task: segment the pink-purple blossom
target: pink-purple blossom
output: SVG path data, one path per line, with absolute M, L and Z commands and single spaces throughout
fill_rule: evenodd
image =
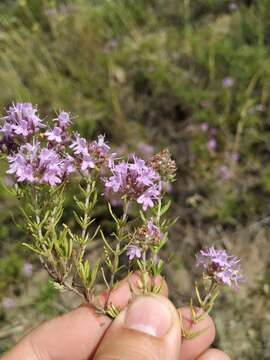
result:
M 153 219 L 150 219 L 147 224 L 148 234 L 151 238 L 160 238 L 160 234 L 161 235 L 159 227 L 156 225 L 154 223 Z
M 152 155 L 154 152 L 154 147 L 148 144 L 144 143 L 140 143 L 138 146 L 138 151 L 144 155 Z
M 12 137 L 16 136 L 23 137 L 27 137 L 36 133 L 42 128 L 44 127 L 44 125 L 39 117 L 37 113 L 37 108 L 30 103 L 18 103 L 15 105 L 10 106 L 5 117 L 3 117 L 4 122 L 0 130 L 4 135 L 6 137 Z
M 229 7 L 228 5 L 230 11 L 236 11 L 238 7 L 236 3 L 232 1 L 232 2 L 229 3 Z
M 71 143 L 70 147 L 74 152 L 75 155 L 88 154 L 88 145 L 86 139 L 85 139 L 80 136 L 80 134 L 75 134 L 75 138 L 73 142 Z
M 235 152 L 231 152 L 233 153 L 225 153 L 225 158 L 229 161 L 233 162 L 237 162 L 238 161 L 240 156 L 239 157 L 239 153 Z
M 69 113 L 65 112 L 66 111 L 61 111 L 56 119 L 54 119 L 54 120 L 61 129 L 66 129 L 70 123 L 71 122 L 70 119 Z
M 201 124 L 200 127 L 203 131 L 207 131 L 209 128 L 209 124 L 206 122 L 205 122 Z
M 218 170 L 219 175 L 223 180 L 227 180 L 232 177 L 232 172 L 230 168 L 226 165 L 221 165 Z
M 149 207 L 153 207 L 155 201 L 159 198 L 161 190 L 160 182 L 160 178 L 156 171 L 143 160 L 134 156 L 132 161 L 128 162 L 122 161 L 118 162 L 112 161 L 110 165 L 110 169 L 113 174 L 105 180 L 105 186 L 107 190 L 117 193 L 121 197 L 126 196 L 130 199 L 135 200 L 142 205 L 144 211 Z
M 141 250 L 138 246 L 134 245 L 129 245 L 127 251 L 126 250 L 126 255 L 127 255 L 130 261 L 134 259 L 135 258 L 140 258 L 142 254 L 141 255 Z
M 2 308 L 5 310 L 12 310 L 10 309 L 14 308 L 15 304 L 15 302 L 13 298 L 8 297 L 4 297 L 2 300 Z
M 33 271 L 33 265 L 31 263 L 27 262 L 26 261 L 23 265 L 22 270 L 23 275 L 27 276 L 25 277 L 30 277 L 32 275 Z
M 219 283 L 227 285 L 231 287 L 238 287 L 239 282 L 243 281 L 243 277 L 241 268 L 240 261 L 237 257 L 228 255 L 225 250 L 217 250 L 213 246 L 205 250 L 201 250 L 196 256 L 196 266 L 201 268 L 209 278 L 214 280 Z
M 66 155 L 63 159 L 61 164 L 64 176 L 65 175 L 70 175 L 70 174 L 75 172 L 76 171 L 75 162 L 74 158 L 68 154 L 66 154 Z
M 217 142 L 215 138 L 213 137 L 209 139 L 207 143 L 207 147 L 209 151 L 214 151 L 217 147 Z
M 225 77 L 222 81 L 222 84 L 224 88 L 229 88 L 233 87 L 235 82 L 233 78 L 229 77 Z
M 52 186 L 54 186 L 62 182 L 63 173 L 62 160 L 59 155 L 55 150 L 47 148 L 42 148 L 38 142 L 33 144 L 27 143 L 20 148 L 19 152 L 12 155 L 8 156 L 9 168 L 7 172 L 9 174 L 14 174 L 18 182 L 42 183 L 46 183 Z
M 109 145 L 107 145 L 105 141 L 104 136 L 98 136 L 98 139 L 91 142 L 89 142 L 78 134 L 76 134 L 75 137 L 70 146 L 73 152 L 74 157 L 77 162 L 79 167 L 82 172 L 88 171 L 98 166 L 103 165 L 109 162 L 111 156 L 109 153 L 110 149 Z
M 45 132 L 45 136 L 46 136 L 48 140 L 53 142 L 60 143 L 62 142 L 62 138 L 63 130 L 59 127 L 55 126 L 52 130 L 49 130 Z

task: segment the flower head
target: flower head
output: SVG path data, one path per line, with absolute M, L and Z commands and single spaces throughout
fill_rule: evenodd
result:
M 152 155 L 154 152 L 154 147 L 148 144 L 144 143 L 139 143 L 138 148 L 137 148 L 140 153 L 145 156 L 146 155 Z
M 22 271 L 23 275 L 27 276 L 25 277 L 30 277 L 32 275 L 33 271 L 33 265 L 31 263 L 27 262 L 25 262 L 22 268 Z
M 74 152 L 75 155 L 87 154 L 88 152 L 88 148 L 86 139 L 83 138 L 79 135 L 81 134 L 75 134 L 75 141 L 74 139 L 70 146 L 70 147 Z
M 76 134 L 75 139 L 70 146 L 74 153 L 74 157 L 78 164 L 80 169 L 84 172 L 90 169 L 94 168 L 99 167 L 104 164 L 109 162 L 110 158 L 109 152 L 110 148 L 106 143 L 103 136 L 99 135 L 98 140 L 91 141 L 93 142 L 88 142 L 78 134 Z
M 33 107 L 32 103 L 18 103 L 15 105 L 10 106 L 7 112 L 7 116 L 3 117 L 4 123 L 0 130 L 4 135 L 6 137 L 12 137 L 16 136 L 27 137 L 36 133 L 45 126 L 40 119 L 37 114 L 37 108 Z
M 131 235 L 130 233 L 130 238 L 133 244 L 138 246 L 145 251 L 146 251 L 152 246 L 159 244 L 162 237 L 163 236 L 158 226 L 154 223 L 153 219 L 150 219 L 143 225 L 135 229 L 133 233 Z
M 213 279 L 219 283 L 227 285 L 231 287 L 237 287 L 239 283 L 243 280 L 243 277 L 240 264 L 240 259 L 236 258 L 238 257 L 228 255 L 225 250 L 216 250 L 213 246 L 205 251 L 201 250 L 196 256 L 196 266 L 202 268 L 206 274 L 209 278 Z
M 238 9 L 238 7 L 236 3 L 232 1 L 233 2 L 230 2 L 228 7 L 230 11 L 234 11 Z
M 200 127 L 203 131 L 207 131 L 209 128 L 209 124 L 207 122 L 203 122 L 200 126 Z
M 66 111 L 61 111 L 56 119 L 53 120 L 56 121 L 57 125 L 62 129 L 66 129 L 70 123 L 70 118 L 69 113 L 65 112 Z
M 218 170 L 218 172 L 220 176 L 223 180 L 227 180 L 227 179 L 231 178 L 232 174 L 232 173 L 231 169 L 227 166 L 225 165 L 221 165 Z
M 177 168 L 176 169 L 176 164 L 174 160 L 171 157 L 170 151 L 167 149 L 165 149 L 160 152 L 153 156 L 152 156 L 148 162 L 148 164 L 152 166 L 160 176 L 163 181 L 171 182 L 174 181 Z
M 209 151 L 214 151 L 217 147 L 217 142 L 215 138 L 213 137 L 209 139 L 207 143 L 207 147 Z
M 225 153 L 225 159 L 232 162 L 236 162 L 238 161 L 240 157 L 239 153 L 235 152 L 231 152 L 233 153 Z
M 67 155 L 63 158 L 61 166 L 62 166 L 63 174 L 66 175 L 70 175 L 70 174 L 75 172 L 76 171 L 75 162 L 74 158 L 71 156 L 67 154 L 65 154 Z
M 15 174 L 16 178 L 18 182 L 24 182 L 24 181 L 32 183 L 46 183 L 52 186 L 54 186 L 62 182 L 63 175 L 63 171 L 62 160 L 59 154 L 55 150 L 47 148 L 41 148 L 41 144 L 37 142 L 32 144 L 28 143 L 20 147 L 19 151 L 12 155 L 8 156 L 9 168 L 7 172 L 9 174 Z
M 152 207 L 160 195 L 160 178 L 156 171 L 143 160 L 134 156 L 133 161 L 129 162 L 120 161 L 120 162 L 111 161 L 110 168 L 112 174 L 109 178 L 105 179 L 105 186 L 108 190 L 118 194 L 120 197 L 125 196 L 132 200 L 136 200 L 140 204 L 142 204 L 143 210 L 147 210 L 148 207 Z
M 127 250 L 126 253 L 126 254 L 128 257 L 130 261 L 134 259 L 135 258 L 140 258 L 141 256 L 141 251 L 139 247 L 135 245 L 130 245 Z
M 12 309 L 15 305 L 15 302 L 13 298 L 8 297 L 4 297 L 2 300 L 2 307 L 4 310 L 8 310 Z
M 234 79 L 230 77 L 226 77 L 222 80 L 222 84 L 224 88 L 230 88 L 234 86 Z
M 51 130 L 49 130 L 45 132 L 45 136 L 46 136 L 48 140 L 53 142 L 60 143 L 62 142 L 62 134 L 63 132 L 61 128 L 56 126 Z

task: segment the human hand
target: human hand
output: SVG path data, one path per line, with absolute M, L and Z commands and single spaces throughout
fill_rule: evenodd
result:
M 98 316 L 90 306 L 84 305 L 64 315 L 48 321 L 33 331 L 16 345 L 12 350 L 2 357 L 2 360 L 89 360 L 93 359 L 100 360 L 113 359 L 124 360 L 128 359 L 133 360 L 162 360 L 166 359 L 175 360 L 229 360 L 229 356 L 218 350 L 209 348 L 214 338 L 215 330 L 211 319 L 208 315 L 196 325 L 192 325 L 190 312 L 188 308 L 181 309 L 185 328 L 192 326 L 191 331 L 196 332 L 205 329 L 201 334 L 190 340 L 181 339 L 180 320 L 176 309 L 167 298 L 168 292 L 165 282 L 161 292 L 162 296 L 151 295 L 137 297 L 126 306 L 131 299 L 130 284 L 136 285 L 138 278 L 134 273 L 129 279 L 121 282 L 111 295 L 110 300 L 122 310 L 114 321 L 105 316 Z M 104 295 L 100 295 L 100 300 L 104 299 Z M 155 281 L 160 282 L 160 278 Z

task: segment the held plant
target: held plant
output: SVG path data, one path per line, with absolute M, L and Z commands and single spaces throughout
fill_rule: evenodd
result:
M 117 315 L 118 309 L 110 300 L 110 294 L 121 277 L 134 271 L 139 273 L 139 291 L 143 293 L 159 292 L 162 285 L 156 286 L 151 279 L 161 274 L 164 264 L 160 252 L 168 240 L 169 229 L 175 221 L 165 218 L 171 202 L 165 198 L 169 183 L 175 180 L 176 166 L 167 149 L 147 159 L 142 159 L 134 155 L 128 158 L 120 157 L 110 149 L 103 136 L 99 136 L 97 140 L 89 141 L 72 131 L 70 115 L 62 110 L 53 121 L 44 122 L 39 116 L 36 107 L 29 103 L 18 103 L 9 108 L 0 129 L 1 135 L 0 149 L 3 158 L 8 164 L 7 174 L 13 177 L 14 184 L 11 190 L 21 202 L 26 221 L 26 229 L 31 240 L 23 245 L 35 252 L 57 288 L 71 291 L 89 303 L 100 313 L 107 314 L 113 318 Z M 224 250 L 215 250 L 213 247 L 206 251 L 201 251 L 197 256 L 197 264 L 203 271 L 202 284 L 195 287 L 199 310 L 190 303 L 193 322 L 198 321 L 212 309 L 222 284 L 237 286 L 242 277 L 238 258 L 228 256 Z M 96 206 L 107 198 L 109 212 L 114 224 L 114 231 L 108 235 L 96 222 L 94 216 Z M 77 224 L 74 228 L 66 224 L 63 219 L 65 212 L 65 199 L 68 189 L 75 184 L 77 191 L 74 201 L 74 218 Z M 96 261 L 88 260 L 87 251 L 89 244 L 99 238 L 103 242 L 103 250 Z M 97 287 L 101 282 L 107 288 L 105 301 L 102 305 L 97 299 Z M 113 206 L 116 202 L 121 205 L 121 213 L 115 211 Z M 194 336 L 183 329 L 183 334 L 187 337 Z

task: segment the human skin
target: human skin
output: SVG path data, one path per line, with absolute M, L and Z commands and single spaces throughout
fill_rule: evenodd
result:
M 134 274 L 122 281 L 112 293 L 109 300 L 122 310 L 114 322 L 107 316 L 97 315 L 94 309 L 88 304 L 84 304 L 68 313 L 48 321 L 38 327 L 20 341 L 16 346 L 3 356 L 0 360 L 16 360 L 20 359 L 29 360 L 110 360 L 139 360 L 143 359 L 148 360 L 174 360 L 230 360 L 226 354 L 216 349 L 209 349 L 215 337 L 215 329 L 212 319 L 206 315 L 204 319 L 193 326 L 190 312 L 188 308 L 175 309 L 168 299 L 168 289 L 166 283 L 160 278 L 154 279 L 155 283 L 163 282 L 160 296 L 146 296 L 134 298 L 131 289 L 137 285 L 138 276 Z M 148 327 L 129 326 L 127 319 L 137 322 L 141 320 L 155 323 L 158 328 L 157 334 L 149 334 Z M 181 338 L 181 330 L 179 318 L 177 311 L 181 311 L 184 328 L 194 332 L 199 334 L 191 339 Z M 105 301 L 106 296 L 103 292 L 99 297 L 100 302 Z M 135 306 L 139 320 L 133 316 Z

